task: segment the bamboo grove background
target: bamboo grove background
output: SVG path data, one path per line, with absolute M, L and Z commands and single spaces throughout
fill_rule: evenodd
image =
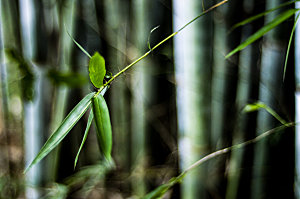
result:
M 55 130 L 66 115 L 86 93 L 94 90 L 88 79 L 88 57 L 80 51 L 69 36 L 67 31 L 90 53 L 98 51 L 104 56 L 108 70 L 114 74 L 148 50 L 147 41 L 151 47 L 217 2 L 210 0 L 103 0 L 0 0 L 1 85 L 0 126 L 0 198 L 139 198 L 176 175 L 202 157 L 219 149 L 243 142 L 280 125 L 278 120 L 264 110 L 248 113 L 241 112 L 246 104 L 262 101 L 287 121 L 295 121 L 295 94 L 297 86 L 295 79 L 294 60 L 295 45 L 291 46 L 285 81 L 282 80 L 287 46 L 294 22 L 293 17 L 271 31 L 264 37 L 228 59 L 225 55 L 283 11 L 279 9 L 251 23 L 230 31 L 234 24 L 286 2 L 282 0 L 232 0 L 199 19 L 113 82 L 105 97 L 109 105 L 113 131 L 113 157 L 116 163 L 115 170 L 104 172 L 97 166 L 99 154 L 95 133 L 91 132 L 80 156 L 78 165 L 74 171 L 73 163 L 82 138 L 87 117 L 83 118 L 53 153 L 23 176 L 24 167 L 32 160 L 51 133 Z M 164 198 L 202 199 L 239 198 L 298 198 L 299 184 L 296 172 L 296 161 L 295 128 L 287 128 L 254 144 L 213 159 L 191 171 L 181 183 L 165 194 Z

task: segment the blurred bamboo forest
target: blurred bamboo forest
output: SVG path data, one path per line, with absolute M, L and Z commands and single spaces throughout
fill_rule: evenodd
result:
M 91 55 L 97 50 L 105 58 L 107 70 L 115 74 L 153 46 L 219 1 L 212 0 L 23 0 L 0 0 L 0 58 L 1 62 L 0 145 L 0 198 L 109 198 L 113 199 L 130 198 L 139 198 L 175 176 L 203 157 L 217 150 L 247 141 L 282 124 L 265 109 L 244 114 L 243 109 L 247 104 L 259 101 L 272 109 L 287 122 L 295 122 L 295 93 L 300 91 L 299 71 L 295 70 L 295 53 L 297 45 L 292 41 L 284 81 L 283 76 L 287 47 L 295 19 L 290 17 L 261 38 L 226 60 L 226 55 L 243 41 L 288 9 L 296 7 L 293 3 L 264 15 L 256 20 L 232 30 L 233 25 L 241 21 L 287 2 L 283 0 L 231 0 L 191 24 L 171 40 L 161 46 L 113 82 L 105 95 L 109 107 L 113 132 L 113 158 L 117 167 L 108 171 L 99 162 L 100 154 L 93 125 L 74 170 L 74 161 L 84 133 L 88 117 L 84 116 L 57 148 L 24 175 L 23 170 L 32 160 L 50 135 L 59 125 L 70 110 L 88 93 L 95 90 L 88 79 L 88 58 L 74 43 L 68 33 Z M 214 158 L 192 170 L 162 198 L 187 199 L 219 199 L 300 198 L 299 177 L 296 172 L 300 170 L 297 166 L 297 150 L 295 128 L 291 127 L 277 132 L 255 143 Z

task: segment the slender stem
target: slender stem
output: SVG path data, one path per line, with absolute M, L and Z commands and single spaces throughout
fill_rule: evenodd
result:
M 186 173 L 198 166 L 211 159 L 221 155 L 224 154 L 225 154 L 233 150 L 234 149 L 242 148 L 250 144 L 253 144 L 268 136 L 286 128 L 295 126 L 297 124 L 295 123 L 287 123 L 278 127 L 277 127 L 265 132 L 258 136 L 253 139 L 246 141 L 242 143 L 231 146 L 214 152 L 209 154 L 206 156 L 202 158 L 183 171 L 183 173 Z
M 176 184 L 181 182 L 188 172 L 201 165 L 209 160 L 221 155 L 225 154 L 233 150 L 237 149 L 242 148 L 248 145 L 253 144 L 268 136 L 269 136 L 284 129 L 298 125 L 300 123 L 288 123 L 274 128 L 265 132 L 258 136 L 250 140 L 225 148 L 219 150 L 209 154 L 205 156 L 191 165 L 177 176 L 177 177 L 172 178 L 166 183 L 163 185 L 168 185 L 166 189 L 170 189 L 171 188 Z M 145 198 L 149 198 L 147 196 L 152 193 L 159 189 L 161 186 L 157 188 L 148 194 L 147 194 Z
M 130 68 L 137 63 L 150 54 L 153 49 L 155 49 L 155 48 L 156 47 L 152 48 L 152 50 L 147 51 L 146 53 L 137 59 L 132 62 L 132 63 L 128 65 L 123 69 L 120 71 L 110 79 L 106 83 L 104 86 L 104 87 L 110 83 L 119 76 Z
M 209 8 L 193 19 L 186 24 L 177 31 L 178 32 L 179 32 L 195 21 L 199 18 L 211 11 L 216 8 L 227 2 L 229 0 L 224 0 L 216 4 Z
M 95 95 L 97 95 L 108 85 L 114 80 L 122 74 L 129 69 L 134 65 L 146 57 L 154 50 L 167 41 L 172 38 L 189 25 L 195 21 L 202 16 L 206 14 L 216 8 L 227 2 L 229 0 L 224 0 L 216 4 L 204 11 L 199 15 L 187 23 L 178 30 L 174 32 L 170 35 L 161 41 L 148 51 L 143 55 L 128 65 L 123 69 L 116 74 L 103 85 L 98 91 Z

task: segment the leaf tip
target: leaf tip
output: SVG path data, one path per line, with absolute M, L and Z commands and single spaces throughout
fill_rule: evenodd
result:
M 152 51 L 152 49 L 150 43 L 150 39 L 151 35 L 154 31 L 160 27 L 160 25 L 159 25 L 155 27 L 154 27 L 150 32 L 148 36 L 148 39 L 147 44 L 150 51 Z
M 228 53 L 225 57 L 225 59 L 227 59 L 237 53 L 239 50 L 237 48 Z
M 77 163 L 78 157 L 76 156 L 74 163 L 73 171 L 74 170 L 75 170 Z
M 225 59 L 227 59 L 232 55 L 229 54 L 228 53 L 225 57 Z

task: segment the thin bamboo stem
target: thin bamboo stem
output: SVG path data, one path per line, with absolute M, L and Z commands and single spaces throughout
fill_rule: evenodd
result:
M 179 29 L 171 34 L 161 41 L 148 51 L 144 54 L 138 58 L 128 65 L 123 69 L 116 74 L 103 85 L 98 91 L 95 95 L 95 96 L 99 94 L 103 89 L 122 74 L 128 70 L 134 65 L 146 57 L 154 50 L 160 46 L 164 43 L 172 38 L 188 26 L 199 18 L 211 11 L 227 2 L 228 2 L 228 0 L 224 0 L 216 4 L 204 11 L 199 15 L 184 25 Z

